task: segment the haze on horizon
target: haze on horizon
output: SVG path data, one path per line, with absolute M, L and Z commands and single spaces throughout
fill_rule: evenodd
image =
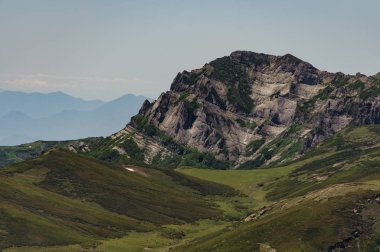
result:
M 351 74 L 358 72 L 370 75 L 380 72 L 380 16 L 377 12 L 380 8 L 380 1 L 376 0 L 361 1 L 357 0 L 315 1 L 293 0 L 285 1 L 205 0 L 183 1 L 167 0 L 163 1 L 81 0 L 50 1 L 46 0 L 0 0 L 0 89 L 10 90 L 48 92 L 63 91 L 71 95 L 88 99 L 110 100 L 126 93 L 139 94 L 155 98 L 162 92 L 169 89 L 172 80 L 177 72 L 201 67 L 207 62 L 221 56 L 227 55 L 236 50 L 245 50 L 278 55 L 289 53 L 311 63 L 320 69 L 335 72 L 340 71 Z

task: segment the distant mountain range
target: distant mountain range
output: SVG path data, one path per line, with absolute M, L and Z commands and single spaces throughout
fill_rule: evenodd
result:
M 38 140 L 58 140 L 75 139 L 93 136 L 103 136 L 108 135 L 122 128 L 130 119 L 130 117 L 136 114 L 144 101 L 147 97 L 128 94 L 109 102 L 105 102 L 98 100 L 85 100 L 73 97 L 62 92 L 57 92 L 45 94 L 41 93 L 29 93 L 9 91 L 2 91 L 0 94 L 0 145 L 15 145 Z
M 92 100 L 88 101 L 78 98 L 73 97 L 62 92 L 55 92 L 46 94 L 37 92 L 29 93 L 13 91 L 0 91 L 0 117 L 4 116 L 7 114 L 15 111 L 23 113 L 34 119 L 51 116 L 65 110 L 92 110 L 104 104 L 104 102 L 100 100 Z

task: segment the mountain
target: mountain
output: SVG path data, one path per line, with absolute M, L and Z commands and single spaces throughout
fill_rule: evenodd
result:
M 27 115 L 21 112 L 13 111 L 0 118 L 0 145 L 13 145 L 39 140 L 32 137 L 30 133 L 32 131 L 39 130 L 43 131 L 44 128 L 48 132 L 50 131 L 45 128 L 43 124 Z
M 39 142 L 11 147 L 0 147 L 0 165 L 13 163 L 0 170 L 0 248 L 8 252 L 25 251 L 169 251 L 177 252 L 212 251 L 234 252 L 241 251 L 275 252 L 280 251 L 378 251 L 380 246 L 380 137 L 379 113 L 380 75 L 368 76 L 324 72 L 291 55 L 276 56 L 239 51 L 209 63 L 200 69 L 178 74 L 168 92 L 164 93 L 154 102 L 145 101 L 138 113 L 125 128 L 109 136 L 58 142 Z M 35 120 L 20 112 L 8 113 L 8 121 Z M 113 106 L 122 107 L 122 101 L 114 101 Z M 67 120 L 66 111 L 59 116 Z M 78 114 L 78 120 L 85 115 Z
M 0 91 L 0 117 L 1 117 L 11 112 L 16 111 L 23 113 L 33 118 L 37 118 L 46 117 L 56 114 L 64 110 L 69 110 L 73 109 L 80 110 L 92 110 L 98 107 L 104 103 L 99 100 L 92 100 L 88 101 L 70 96 L 62 92 L 56 92 L 44 94 L 35 92 L 31 93 L 20 92 L 16 91 Z
M 165 92 L 155 102 L 146 101 L 138 113 L 124 129 L 112 136 L 113 146 L 110 150 L 120 149 L 126 140 L 145 153 L 139 156 L 140 161 L 155 165 L 171 166 L 192 165 L 222 168 L 234 167 L 249 168 L 286 163 L 302 155 L 309 149 L 334 134 L 347 127 L 380 123 L 380 75 L 366 76 L 358 73 L 354 76 L 341 73 L 331 73 L 319 70 L 311 65 L 289 54 L 282 56 L 276 56 L 243 51 L 237 51 L 228 56 L 219 58 L 191 72 L 184 71 L 176 76 L 169 91 Z M 135 155 L 125 148 L 119 155 L 126 153 L 130 156 Z M 104 144 L 110 146 L 109 142 Z
M 28 99 L 31 103 L 35 102 L 34 106 L 30 106 L 21 100 L 19 106 L 20 111 L 11 111 L 0 118 L 0 145 L 15 145 L 40 140 L 57 140 L 76 139 L 88 137 L 109 135 L 123 128 L 133 115 L 137 113 L 141 105 L 146 97 L 128 94 L 109 102 L 94 106 L 99 102 L 91 101 L 89 105 L 84 101 L 70 97 L 61 93 L 57 96 L 63 96 L 67 100 L 73 100 L 76 102 L 67 102 L 63 107 L 59 100 L 57 105 L 52 97 L 58 95 L 54 93 L 52 94 L 35 94 L 43 103 Z M 51 107 L 49 111 L 55 113 L 48 116 L 40 118 L 33 118 L 39 113 L 47 113 L 46 107 Z M 28 114 L 32 108 L 39 106 L 43 106 L 45 110 L 34 113 Z M 21 99 L 21 97 L 16 98 Z
M 141 105 L 147 98 L 143 96 L 136 96 L 131 94 L 127 94 L 114 100 L 110 101 L 91 111 L 85 111 L 69 110 L 63 111 L 48 118 L 44 118 L 40 120 L 44 125 L 51 128 L 49 135 L 38 139 L 51 140 L 75 139 L 94 136 L 107 136 L 121 129 L 130 119 L 139 109 Z

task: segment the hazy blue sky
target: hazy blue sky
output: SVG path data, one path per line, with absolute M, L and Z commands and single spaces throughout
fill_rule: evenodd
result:
M 84 98 L 99 98 L 107 100 L 128 93 L 141 94 L 155 98 L 162 92 L 167 90 L 177 72 L 200 67 L 212 59 L 226 55 L 235 50 L 248 50 L 279 55 L 291 53 L 313 64 L 320 69 L 354 74 L 359 71 L 370 75 L 380 72 L 380 0 L 265 0 L 260 1 L 236 0 L 191 0 L 186 1 L 174 0 L 138 0 L 134 1 L 108 0 L 0 0 L 0 89 L 49 92 L 59 90 Z

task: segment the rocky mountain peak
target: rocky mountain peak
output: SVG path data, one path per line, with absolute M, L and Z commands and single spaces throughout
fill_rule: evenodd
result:
M 140 111 L 126 128 L 114 136 L 128 136 L 140 149 L 145 151 L 144 162 L 151 163 L 185 155 L 196 152 L 201 162 L 207 162 L 203 153 L 211 160 L 224 162 L 226 166 L 243 166 L 250 167 L 285 162 L 303 153 L 309 148 L 317 144 L 322 140 L 348 126 L 380 122 L 380 103 L 378 97 L 380 90 L 379 76 L 352 76 L 341 73 L 330 73 L 322 71 L 290 54 L 276 56 L 246 51 L 235 51 L 229 55 L 213 60 L 199 69 L 178 73 L 172 82 L 170 90 L 164 93 L 153 103 L 145 102 Z

